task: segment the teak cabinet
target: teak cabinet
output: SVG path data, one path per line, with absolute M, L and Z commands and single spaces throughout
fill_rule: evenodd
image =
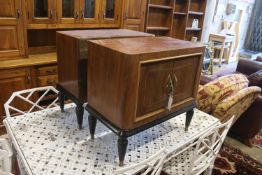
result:
M 200 44 L 164 37 L 144 37 L 142 38 L 108 39 L 109 40 L 93 40 L 88 43 L 88 50 L 93 52 L 88 52 L 88 86 L 87 90 L 88 94 L 88 104 L 85 106 L 89 113 L 89 126 L 91 137 L 94 137 L 96 122 L 97 118 L 118 136 L 118 152 L 121 167 L 123 163 L 128 143 L 127 138 L 148 128 L 152 127 L 181 113 L 186 112 L 185 129 L 187 130 L 194 113 L 193 109 L 196 105 L 195 101 L 198 88 L 204 51 L 204 47 Z
M 89 27 L 109 26 L 112 27 L 118 27 L 120 24 L 121 4 L 121 0 L 28 0 L 28 18 L 29 28 L 44 28 L 47 26 L 41 25 L 35 25 L 38 24 L 56 24 L 54 25 L 49 25 L 50 28 L 55 28 L 80 27 L 81 25 L 80 24 L 93 24 L 95 26 L 89 25 Z M 64 24 L 79 24 L 76 26 L 70 26 Z
M 98 30 L 83 30 L 65 31 L 57 32 L 57 43 L 58 73 L 59 81 L 57 87 L 60 92 L 60 102 L 64 101 L 64 95 L 77 104 L 77 114 L 79 121 L 79 127 L 81 128 L 82 123 L 83 111 L 84 111 L 83 104 L 88 101 L 86 87 L 87 89 L 87 68 L 88 52 L 87 45 L 88 41 L 93 40 L 101 39 L 122 38 L 147 37 L 153 37 L 153 35 L 141 32 L 123 29 L 102 29 Z M 61 104 L 61 108 L 63 109 L 63 104 Z
M 3 59 L 16 56 L 25 55 L 24 46 L 25 48 L 24 37 L 24 33 L 23 22 L 21 16 L 21 4 L 20 0 L 4 0 L 0 1 L 0 60 Z
M 159 38 L 151 37 L 132 39 L 131 38 L 110 40 L 96 40 L 88 42 L 88 49 L 94 52 L 88 52 L 88 83 L 88 104 L 95 110 L 116 126 L 119 128 L 127 130 L 133 129 L 147 123 L 192 104 L 195 100 L 198 87 L 204 48 L 201 44 L 194 44 L 190 42 L 164 37 Z M 170 94 L 174 98 L 170 111 L 167 108 Z M 173 86 L 173 90 L 169 91 L 169 86 Z

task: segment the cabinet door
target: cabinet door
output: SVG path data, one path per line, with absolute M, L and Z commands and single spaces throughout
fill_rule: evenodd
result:
M 137 113 L 137 117 L 141 117 L 147 114 L 163 108 L 167 108 L 168 96 L 168 91 L 167 87 L 168 81 L 168 77 L 172 74 L 173 66 L 173 62 L 171 61 L 163 61 L 165 62 L 146 63 L 141 65 L 140 72 L 139 92 L 138 95 Z
M 122 16 L 123 14 L 122 28 L 124 28 L 133 30 L 138 31 L 144 31 L 145 16 L 146 6 L 146 1 L 144 0 L 125 0 L 124 2 L 123 11 Z
M 1 0 L 0 3 L 0 59 L 9 57 L 14 56 L 24 55 L 25 54 L 24 47 L 24 34 L 23 23 L 21 15 L 21 1 L 19 0 Z
M 102 15 L 100 23 L 101 22 L 103 24 L 119 24 L 120 20 L 121 2 L 120 0 L 102 0 L 101 5 L 101 11 Z
M 79 11 L 79 0 L 57 0 L 57 9 L 58 19 L 59 23 L 78 23 L 79 21 L 80 16 Z
M 100 22 L 98 21 L 99 17 L 99 1 L 95 0 L 80 0 L 80 19 L 82 23 L 90 23 L 94 24 Z
M 56 10 L 55 12 L 56 3 L 55 5 L 56 0 L 29 0 L 28 3 L 28 18 L 29 18 L 28 22 L 32 24 L 46 24 L 55 23 L 56 19 Z
M 167 61 L 158 61 L 150 63 L 145 63 L 141 65 L 141 73 L 140 78 L 138 99 L 137 110 L 137 114 L 136 121 L 138 121 L 155 116 L 162 113 L 168 112 L 168 105 L 170 94 L 172 94 L 173 99 L 169 109 L 172 111 L 177 111 L 175 110 L 181 109 L 187 105 L 191 104 L 194 100 L 197 88 L 197 74 L 200 61 L 201 57 L 197 56 L 192 56 L 179 59 L 174 59 Z M 170 91 L 170 80 L 172 85 L 172 91 Z
M 29 88 L 31 87 L 30 75 L 30 71 L 29 68 L 18 68 L 20 69 L 1 70 L 0 73 L 0 87 L 1 91 L 0 96 L 0 123 L 1 123 L 5 114 L 4 108 L 4 104 L 9 98 L 13 92 Z M 20 109 L 26 109 L 27 105 L 27 104 L 21 102 L 21 100 L 16 99 L 15 99 L 13 104 L 12 102 L 12 106 L 17 107 Z

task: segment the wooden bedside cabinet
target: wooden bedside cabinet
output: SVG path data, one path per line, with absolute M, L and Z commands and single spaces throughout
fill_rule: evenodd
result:
M 57 46 L 58 76 L 59 78 L 57 87 L 60 92 L 59 96 L 61 109 L 63 110 L 65 96 L 72 100 L 77 106 L 76 111 L 79 127 L 80 129 L 82 126 L 82 121 L 84 109 L 83 104 L 87 102 L 87 90 L 86 92 L 87 84 L 87 55 L 88 53 L 87 44 L 89 40 L 103 39 L 118 38 L 143 37 L 152 37 L 155 35 L 130 30 L 122 29 L 105 29 L 103 30 L 83 30 L 65 31 L 57 32 Z
M 196 105 L 195 101 L 198 88 L 204 49 L 204 47 L 200 44 L 164 37 L 157 38 L 153 37 L 137 38 L 115 39 L 90 41 L 87 48 L 93 52 L 88 52 L 88 103 L 86 107 L 90 114 L 89 119 L 90 132 L 93 138 L 95 130 L 96 118 L 101 121 L 119 136 L 118 146 L 120 163 L 122 166 L 128 141 L 127 137 L 135 134 L 184 112 L 187 112 L 186 123 L 186 131 L 193 115 L 193 109 Z

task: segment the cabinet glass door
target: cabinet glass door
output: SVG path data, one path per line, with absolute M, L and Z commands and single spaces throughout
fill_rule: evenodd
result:
M 29 23 L 52 23 L 55 21 L 54 6 L 54 0 L 29 0 L 28 3 L 28 8 L 30 9 L 29 14 Z
M 80 13 L 82 14 L 80 14 L 82 22 L 87 23 L 95 23 L 97 21 L 99 9 L 98 7 L 99 4 L 97 0 L 83 0 L 81 1 L 81 5 L 80 9 L 81 7 Z
M 121 2 L 120 0 L 103 0 L 102 9 L 101 11 L 103 12 L 102 21 L 102 23 L 111 23 L 109 24 L 116 23 L 116 25 L 119 21 L 119 16 L 120 12 Z
M 79 4 L 78 6 L 79 1 L 77 0 L 58 0 L 57 9 L 59 21 L 61 23 L 74 23 L 78 22 L 79 18 Z

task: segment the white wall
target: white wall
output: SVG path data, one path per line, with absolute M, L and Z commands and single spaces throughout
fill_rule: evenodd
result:
M 208 41 L 208 37 L 210 33 L 219 33 L 222 29 L 222 23 L 224 20 L 233 21 L 238 17 L 239 10 L 243 10 L 243 15 L 242 22 L 240 25 L 240 50 L 243 49 L 245 38 L 248 28 L 249 21 L 252 13 L 252 10 L 255 0 L 207 0 L 207 4 L 206 11 L 204 26 L 202 38 L 203 43 Z M 226 4 L 231 3 L 236 5 L 236 13 L 232 15 L 227 15 L 226 12 Z M 217 19 L 216 17 L 214 21 L 213 22 L 213 18 L 215 11 L 216 1 L 218 1 L 218 10 L 219 14 Z

